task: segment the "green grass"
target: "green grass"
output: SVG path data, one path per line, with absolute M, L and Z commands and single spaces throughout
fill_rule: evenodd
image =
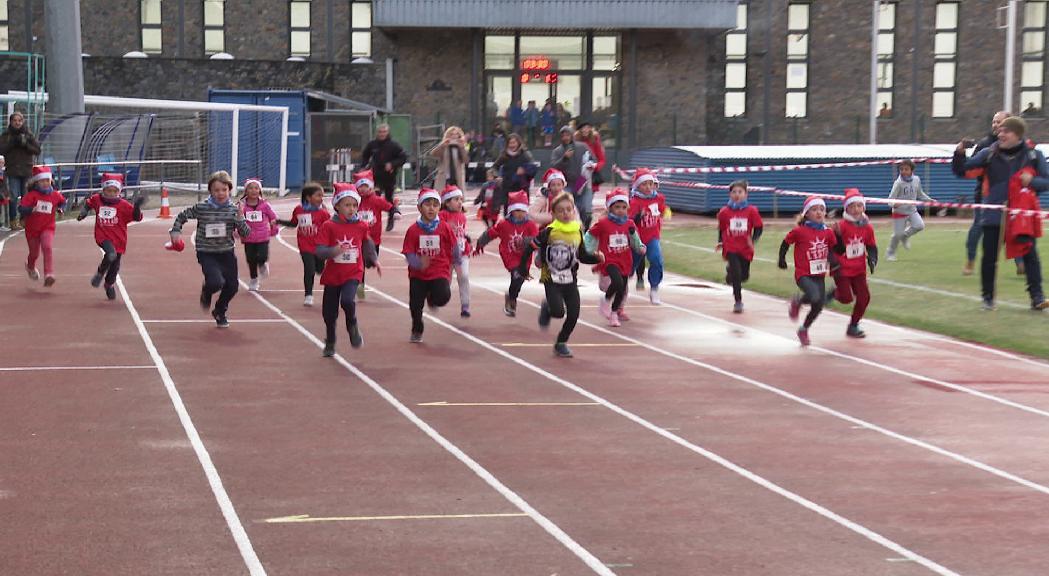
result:
M 875 220 L 881 261 L 870 281 L 872 300 L 866 315 L 871 318 L 1049 359 L 1049 314 L 1030 311 L 1024 276 L 1016 276 L 1013 261 L 999 260 L 998 311 L 982 312 L 977 298 L 980 293 L 979 271 L 967 278 L 960 273 L 965 258 L 964 245 L 969 222 L 927 223 L 926 229 L 911 240 L 911 250 L 899 249 L 897 262 L 888 262 L 884 258 L 892 228 L 889 219 Z M 688 220 L 663 231 L 664 253 L 667 269 L 680 274 L 724 282 L 725 265 L 720 255 L 711 252 L 716 240 L 716 225 L 713 219 Z M 746 289 L 782 297 L 796 293 L 792 270 L 779 270 L 774 263 L 755 260 Z M 757 247 L 757 258 L 776 260 L 780 243 L 791 225 L 787 221 L 766 222 L 764 234 Z M 877 279 L 953 292 L 960 296 L 943 295 L 877 283 Z M 833 308 L 840 311 L 849 311 L 852 307 L 834 304 Z M 681 244 L 700 247 L 705 250 L 691 249 Z

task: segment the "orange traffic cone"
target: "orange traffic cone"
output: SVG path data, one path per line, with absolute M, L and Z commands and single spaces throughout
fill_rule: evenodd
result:
M 168 190 L 166 188 L 162 188 L 161 201 L 161 206 L 159 211 L 158 218 L 163 219 L 169 219 L 172 217 L 171 215 Z

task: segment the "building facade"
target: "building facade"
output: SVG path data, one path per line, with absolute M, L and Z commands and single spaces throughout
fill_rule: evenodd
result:
M 410 114 L 416 124 L 451 123 L 487 134 L 497 125 L 522 130 L 534 148 L 548 147 L 543 131 L 581 117 L 600 127 L 606 146 L 623 154 L 641 147 L 674 144 L 868 143 L 872 3 L 854 0 L 530 0 L 80 0 L 85 89 L 88 94 L 198 100 L 206 99 L 208 89 L 310 88 Z M 994 24 L 1004 18 L 994 1 L 901 0 L 880 5 L 878 33 L 878 142 L 948 142 L 982 133 L 1003 100 L 1005 32 Z M 1026 0 L 1018 16 L 1014 109 L 1029 117 L 1036 139 L 1044 129 L 1046 1 Z M 47 29 L 41 0 L 0 0 L 0 49 L 43 52 Z M 16 59 L 0 62 L 0 89 L 25 90 Z M 533 100 L 538 113 L 512 118 L 515 102 L 525 110 Z M 147 58 L 125 58 L 129 52 L 144 52 Z M 548 101 L 553 112 L 540 112 Z

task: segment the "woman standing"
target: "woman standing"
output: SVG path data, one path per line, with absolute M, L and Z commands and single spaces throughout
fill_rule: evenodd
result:
M 593 171 L 592 182 L 592 189 L 595 194 L 599 193 L 600 185 L 605 181 L 601 172 L 606 162 L 605 151 L 599 133 L 593 129 L 592 125 L 586 121 L 581 121 L 577 127 L 576 139 L 587 145 L 596 164 Z
M 36 138 L 28 129 L 25 124 L 25 118 L 21 113 L 15 112 L 9 116 L 9 123 L 6 129 L 0 136 L 0 154 L 6 158 L 7 178 L 10 191 L 9 216 L 13 229 L 17 213 L 17 208 L 20 199 L 25 193 L 26 180 L 31 176 L 32 169 L 36 162 L 36 156 L 41 153 L 41 148 Z
M 516 133 L 508 135 L 506 148 L 493 164 L 493 168 L 499 175 L 499 187 L 496 191 L 493 200 L 493 213 L 501 213 L 505 216 L 505 209 L 509 193 L 520 190 L 529 192 L 532 179 L 537 171 L 533 158 L 527 149 L 521 136 Z
M 466 147 L 466 140 L 462 129 L 456 126 L 451 126 L 444 133 L 443 139 L 430 153 L 438 162 L 434 187 L 438 190 L 443 190 L 446 184 L 453 184 L 462 188 L 466 187 L 465 168 L 468 159 Z

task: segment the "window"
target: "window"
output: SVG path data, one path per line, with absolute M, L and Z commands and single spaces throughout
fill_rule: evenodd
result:
M 143 52 L 148 53 L 158 54 L 162 52 L 161 0 L 141 0 L 140 4 L 141 40 L 141 48 Z
M 372 34 L 371 30 L 372 24 L 372 5 L 371 1 L 355 1 L 351 1 L 351 17 L 350 21 L 351 53 L 351 57 L 371 57 Z
M 808 3 L 797 3 L 788 4 L 788 23 L 786 85 L 785 116 L 789 118 L 801 118 L 807 116 L 808 59 L 809 13 L 810 7 Z
M 933 86 L 932 117 L 937 118 L 947 118 L 955 116 L 955 100 L 959 3 L 952 1 L 941 1 L 936 4 L 934 45 Z
M 0 49 L 5 51 L 10 49 L 9 42 L 9 27 L 8 4 L 8 0 L 0 0 Z
M 746 115 L 747 42 L 748 38 L 747 30 L 749 5 L 742 3 L 737 6 L 737 19 L 736 28 L 728 32 L 725 37 L 725 94 L 724 117 L 742 117 Z
M 888 118 L 892 116 L 894 104 L 894 67 L 895 47 L 896 3 L 882 2 L 879 6 L 879 26 L 877 44 L 877 105 L 879 118 Z
M 1022 53 L 1020 99 L 1021 110 L 1024 116 L 1041 115 L 1043 106 L 1046 27 L 1047 2 L 1043 0 L 1036 1 L 1028 0 L 1024 5 L 1024 16 L 1022 38 Z
M 309 57 L 311 53 L 311 18 L 310 14 L 311 4 L 309 0 L 291 0 L 290 5 L 290 56 Z
M 205 54 L 213 54 L 225 51 L 224 9 L 225 5 L 225 0 L 203 0 L 204 18 L 204 50 Z

